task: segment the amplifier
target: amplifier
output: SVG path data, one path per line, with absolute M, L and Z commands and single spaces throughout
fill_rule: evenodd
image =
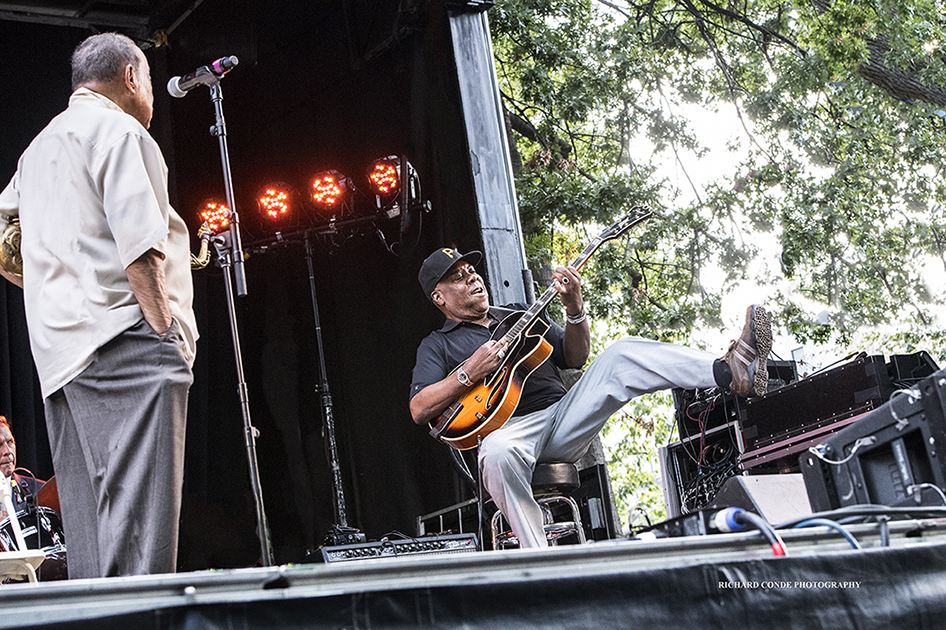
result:
M 882 405 L 894 390 L 883 356 L 862 355 L 840 366 L 786 385 L 763 396 L 745 401 L 739 412 L 746 452 L 756 451 L 775 444 L 784 444 L 814 431 L 827 430 L 839 421 L 870 411 Z
M 386 538 L 381 541 L 357 544 L 321 547 L 322 562 L 331 563 L 384 558 L 441 555 L 477 551 L 477 540 L 475 534 L 453 534 L 391 540 Z

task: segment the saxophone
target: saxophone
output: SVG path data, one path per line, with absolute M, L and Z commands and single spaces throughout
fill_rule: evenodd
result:
M 7 226 L 0 235 L 0 268 L 7 273 L 18 278 L 22 278 L 21 230 L 18 215 L 10 218 Z M 206 266 L 210 260 L 210 255 L 208 243 L 212 234 L 208 226 L 204 223 L 198 232 L 201 243 L 200 251 L 197 255 L 191 254 L 190 264 L 192 269 L 200 269 Z
M 209 242 L 213 234 L 206 222 L 200 226 L 197 235 L 201 242 L 199 253 L 197 255 L 190 253 L 190 265 L 192 270 L 203 269 L 210 261 Z
M 0 235 L 0 268 L 10 275 L 20 278 L 22 277 L 21 230 L 18 215 L 10 218 L 7 226 Z

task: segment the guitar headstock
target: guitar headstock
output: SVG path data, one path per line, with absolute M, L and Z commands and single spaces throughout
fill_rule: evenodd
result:
M 653 215 L 653 210 L 646 206 L 637 206 L 606 229 L 599 237 L 603 241 L 615 239 L 621 236 L 633 227 L 638 224 L 649 218 Z

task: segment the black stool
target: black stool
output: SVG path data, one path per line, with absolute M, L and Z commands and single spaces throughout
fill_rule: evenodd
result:
M 538 463 L 534 470 L 531 484 L 534 496 L 542 509 L 545 519 L 544 527 L 547 539 L 551 546 L 557 546 L 559 540 L 567 536 L 576 535 L 580 544 L 584 544 L 586 540 L 577 503 L 569 494 L 581 485 L 577 466 L 573 463 L 554 462 L 552 463 Z M 492 518 L 491 524 L 493 549 L 504 549 L 508 546 L 518 546 L 518 542 L 512 532 L 503 529 L 503 518 L 501 512 L 497 511 Z M 565 505 L 570 513 L 571 520 L 555 522 L 553 508 L 560 505 Z

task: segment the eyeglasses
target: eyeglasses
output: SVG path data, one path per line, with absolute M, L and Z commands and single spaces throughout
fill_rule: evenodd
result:
M 448 281 L 455 284 L 461 284 L 465 282 L 469 276 L 476 275 L 476 271 L 472 266 L 468 265 L 464 267 L 460 267 L 452 274 L 445 279 Z

